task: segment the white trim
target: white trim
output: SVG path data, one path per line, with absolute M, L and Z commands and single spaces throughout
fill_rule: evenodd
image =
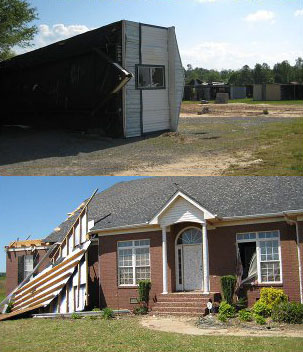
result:
M 296 227 L 296 231 L 297 249 L 298 263 L 299 281 L 300 299 L 300 303 L 303 304 L 303 296 L 302 271 L 301 256 L 300 243 L 299 228 L 297 220 L 295 223 Z
M 178 197 L 182 197 L 183 198 L 204 213 L 204 219 L 213 219 L 217 216 L 210 213 L 210 212 L 188 196 L 183 193 L 184 192 L 178 191 L 170 199 L 158 212 L 150 221 L 149 223 L 152 224 L 159 224 L 159 216 L 175 201 Z
M 48 246 L 33 246 L 29 247 L 23 247 L 11 248 L 7 248 L 6 251 L 9 252 L 27 251 L 38 250 L 42 250 L 47 249 L 50 247 Z
M 115 235 L 121 234 L 121 235 L 125 234 L 129 234 L 147 232 L 157 232 L 161 231 L 161 227 L 157 225 L 158 226 L 156 226 L 152 225 L 154 226 L 138 227 L 130 228 L 123 230 L 124 229 L 109 231 L 108 233 L 104 232 L 103 233 L 97 232 L 92 232 L 92 234 L 97 234 L 99 238 L 100 237 Z
M 253 231 L 236 233 L 236 240 L 238 246 L 238 243 L 247 243 L 252 242 L 256 243 L 257 263 L 257 268 L 258 284 L 266 284 L 264 285 L 271 284 L 283 284 L 282 255 L 281 249 L 280 230 L 274 229 L 273 230 L 259 231 Z M 279 260 L 273 261 L 272 262 L 279 262 L 280 268 L 280 281 L 262 281 L 261 278 L 261 262 L 260 246 L 260 242 L 270 241 L 271 240 L 278 240 L 278 242 Z M 240 235 L 247 234 L 250 233 L 255 233 L 257 238 L 253 239 L 247 239 L 239 240 L 237 239 L 237 235 Z M 266 233 L 277 232 L 278 236 L 274 238 L 259 238 L 259 233 Z M 272 261 L 262 261 L 265 262 L 270 262 Z

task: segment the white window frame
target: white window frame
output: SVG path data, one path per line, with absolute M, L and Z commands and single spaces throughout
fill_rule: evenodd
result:
M 236 233 L 236 238 L 237 244 L 240 243 L 256 242 L 257 261 L 258 281 L 259 284 L 267 284 L 276 285 L 283 284 L 282 262 L 281 246 L 280 235 L 280 231 L 278 230 L 269 230 L 265 231 L 253 231 L 241 233 Z M 280 281 L 262 281 L 261 278 L 261 262 L 277 262 L 277 260 L 269 261 L 261 261 L 261 256 L 260 243 L 263 242 L 268 241 L 270 240 L 278 240 L 279 266 L 280 264 Z M 273 232 L 277 232 L 277 237 L 273 238 L 259 238 L 259 234 L 262 233 L 271 233 Z M 254 239 L 246 239 L 240 240 L 238 239 L 238 235 L 242 235 L 249 234 L 252 233 L 256 234 L 256 238 Z
M 23 277 L 25 278 L 30 274 L 33 272 L 34 266 L 34 256 L 32 255 L 24 255 L 23 271 Z M 31 271 L 27 271 L 25 270 L 26 266 L 26 258 L 31 258 L 32 269 Z
M 117 242 L 117 271 L 118 287 L 138 287 L 138 284 L 136 284 L 136 255 L 135 250 L 139 248 L 148 248 L 149 250 L 149 266 L 142 266 L 145 267 L 149 267 L 150 271 L 150 278 L 151 276 L 151 270 L 150 251 L 150 239 L 146 238 L 144 239 L 120 241 Z M 127 267 L 132 268 L 133 272 L 133 283 L 131 284 L 120 284 L 120 276 L 119 255 L 119 250 L 122 249 L 131 249 L 132 251 L 132 266 Z M 148 240 L 149 244 L 145 245 L 135 246 L 135 241 L 145 241 Z M 124 243 L 126 242 L 132 242 L 132 246 L 119 247 L 119 243 Z

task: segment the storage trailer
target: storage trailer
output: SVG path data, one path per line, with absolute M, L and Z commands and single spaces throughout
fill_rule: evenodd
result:
M 17 124 L 38 126 L 47 125 L 54 127 L 85 130 L 98 128 L 106 135 L 116 137 L 130 137 L 141 136 L 148 133 L 167 130 L 177 131 L 184 86 L 184 72 L 178 48 L 174 27 L 167 28 L 123 20 L 21 55 L 0 63 L 0 91 L 3 99 L 2 112 L 2 124 Z

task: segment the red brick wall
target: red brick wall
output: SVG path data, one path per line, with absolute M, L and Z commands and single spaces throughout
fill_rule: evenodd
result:
M 133 309 L 136 305 L 129 303 L 131 297 L 138 298 L 138 291 L 136 287 L 118 287 L 117 262 L 117 242 L 125 240 L 150 239 L 151 278 L 152 286 L 150 297 L 150 304 L 152 305 L 154 300 L 156 300 L 158 295 L 162 292 L 162 248 L 161 250 L 162 236 L 161 231 L 156 232 L 151 232 L 131 234 L 117 235 L 102 237 L 99 238 L 99 257 L 100 289 L 100 301 L 101 307 L 108 306 L 112 308 L 129 309 Z
M 20 256 L 33 254 L 29 251 L 21 250 L 23 251 L 8 251 L 6 255 L 6 276 L 7 274 L 6 283 L 6 294 L 8 295 L 18 284 L 18 257 Z M 38 254 L 36 261 L 34 264 L 39 262 L 45 254 L 47 250 L 44 250 L 40 249 L 34 253 L 35 256 L 37 252 Z M 45 268 L 48 263 L 48 261 L 47 261 L 40 267 L 38 272 L 40 272 Z
M 236 265 L 236 234 L 241 232 L 275 230 L 280 230 L 281 240 L 283 285 L 281 286 L 292 301 L 299 301 L 300 297 L 299 288 L 299 281 L 295 227 L 282 222 L 223 227 L 208 231 L 210 267 L 210 286 L 211 292 L 221 292 L 220 279 L 221 276 L 235 273 Z M 137 297 L 137 291 L 136 287 L 128 288 L 119 288 L 117 284 L 117 241 L 142 239 L 149 238 L 151 242 L 150 254 L 151 256 L 151 279 L 152 283 L 151 298 L 151 306 L 153 302 L 162 291 L 162 237 L 161 230 L 157 232 L 152 232 L 118 235 L 102 237 L 99 240 L 99 262 L 100 284 L 100 300 L 101 306 L 109 306 L 113 308 L 135 308 L 129 302 L 130 297 Z M 187 226 L 194 226 L 201 228 L 200 224 L 184 223 L 171 226 L 171 232 L 167 234 L 168 248 L 168 292 L 175 292 L 175 240 L 178 233 Z M 247 292 L 249 304 L 253 304 L 259 296 L 261 286 L 255 287 L 249 286 Z M 303 231 L 303 225 L 301 224 L 300 230 Z

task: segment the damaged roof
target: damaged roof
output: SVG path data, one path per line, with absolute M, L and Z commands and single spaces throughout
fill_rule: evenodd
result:
M 192 198 L 202 206 L 212 213 L 222 217 L 246 216 L 251 215 L 274 213 L 285 211 L 303 209 L 303 177 L 257 177 L 246 176 L 240 177 L 219 177 L 157 177 L 147 178 L 118 183 L 102 192 L 95 195 L 88 207 L 89 220 L 94 220 L 95 224 L 91 231 L 139 224 L 148 223 L 153 217 L 179 189 Z M 76 218 L 71 217 L 59 226 L 60 230 L 49 235 L 44 241 L 50 242 L 62 240 L 64 236 Z

